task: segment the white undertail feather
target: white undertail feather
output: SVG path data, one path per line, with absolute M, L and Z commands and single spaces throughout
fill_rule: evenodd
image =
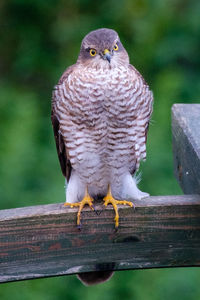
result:
M 149 194 L 143 192 L 138 189 L 137 184 L 137 179 L 127 172 L 125 175 L 124 173 L 121 179 L 121 184 L 119 185 L 114 182 L 111 182 L 111 189 L 114 197 L 119 200 L 130 200 L 132 201 L 137 200 L 141 200 L 141 199 L 149 196 Z M 85 183 L 81 182 L 78 176 L 74 171 L 70 178 L 68 186 L 66 182 L 66 202 L 70 203 L 74 203 L 79 201 L 83 198 L 85 191 L 85 187 L 86 187 Z M 92 197 L 94 197 L 99 194 L 105 196 L 107 192 L 107 189 L 108 185 L 105 185 L 104 188 L 99 188 L 99 189 L 94 185 L 90 185 L 88 189 L 89 193 Z

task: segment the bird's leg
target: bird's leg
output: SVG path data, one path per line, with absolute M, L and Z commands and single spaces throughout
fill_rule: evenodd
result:
M 118 209 L 117 205 L 128 205 L 132 207 L 133 207 L 133 203 L 131 201 L 121 200 L 117 200 L 114 198 L 113 197 L 111 192 L 111 188 L 110 183 L 108 187 L 108 192 L 107 194 L 103 199 L 105 203 L 104 204 L 106 207 L 108 204 L 112 204 L 115 211 L 115 219 L 114 217 L 115 223 L 115 228 L 118 228 L 119 224 L 119 218 Z
M 69 202 L 64 203 L 64 206 L 70 206 L 71 208 L 75 207 L 79 207 L 77 215 L 77 226 L 80 227 L 81 223 L 80 221 L 81 217 L 81 212 L 83 208 L 87 203 L 93 211 L 94 209 L 93 205 L 93 201 L 94 199 L 89 195 L 87 186 L 86 185 L 85 194 L 83 198 L 80 202 L 72 203 L 67 203 Z

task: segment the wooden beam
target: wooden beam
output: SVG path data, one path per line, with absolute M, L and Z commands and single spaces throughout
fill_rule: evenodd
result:
M 119 207 L 120 225 L 117 232 L 114 228 L 114 212 L 111 206 L 104 210 L 101 203 L 96 206 L 98 214 L 85 207 L 82 216 L 82 230 L 76 228 L 76 209 L 67 208 L 60 204 L 47 205 L 4 210 L 0 211 L 0 282 L 4 282 L 35 278 L 79 273 L 84 272 L 106 270 L 116 270 L 150 268 L 185 266 L 200 266 L 200 195 L 184 195 L 182 196 L 163 196 L 151 197 L 135 202 L 136 208 L 124 207 Z
M 172 108 L 172 124 L 173 146 L 174 165 L 175 175 L 180 184 L 182 189 L 185 194 L 200 194 L 200 104 L 174 104 Z

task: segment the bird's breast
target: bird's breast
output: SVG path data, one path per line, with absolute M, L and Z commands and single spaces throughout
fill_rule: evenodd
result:
M 85 72 L 80 72 L 77 74 L 72 74 L 68 80 L 68 88 L 70 91 L 70 96 L 73 100 L 73 105 L 70 106 L 71 115 L 76 114 L 76 118 L 83 123 L 85 122 L 87 126 L 95 126 L 100 117 L 104 122 L 113 121 L 116 126 L 116 122 L 121 126 L 127 124 L 127 120 L 133 117 L 135 94 L 137 91 L 137 80 L 130 79 L 128 68 L 121 67 L 119 68 L 94 70 L 92 69 Z
M 109 176 L 113 176 L 117 178 L 127 170 L 131 164 L 135 164 L 134 155 L 134 143 L 136 139 L 134 128 L 137 104 L 137 100 L 141 92 L 139 89 L 138 79 L 130 75 L 128 69 L 122 67 L 120 68 L 114 68 L 110 70 L 91 70 L 87 72 L 72 73 L 64 83 L 62 88 L 63 98 L 62 118 L 60 119 L 61 127 L 61 131 L 64 137 L 67 150 L 73 168 L 79 170 L 80 176 L 85 178 L 85 180 L 94 182 L 98 185 L 105 185 Z

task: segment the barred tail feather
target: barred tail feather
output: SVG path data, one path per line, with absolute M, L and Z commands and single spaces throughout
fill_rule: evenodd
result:
M 85 285 L 88 286 L 102 283 L 107 281 L 111 278 L 114 273 L 113 271 L 99 271 L 97 272 L 88 272 L 77 274 L 78 279 Z

